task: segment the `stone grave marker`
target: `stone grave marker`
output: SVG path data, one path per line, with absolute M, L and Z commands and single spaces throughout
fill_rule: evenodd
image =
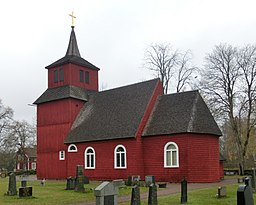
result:
M 240 185 L 237 190 L 237 205 L 254 205 L 254 203 L 252 191 L 250 186 L 246 184 L 244 185 Z
M 21 186 L 22 187 L 26 187 L 27 185 L 27 177 L 28 179 L 27 175 L 23 174 L 20 176 Z
M 218 192 L 217 196 L 218 198 L 222 198 L 227 196 L 226 187 L 224 186 L 220 186 L 222 187 L 218 187 Z
M 85 176 L 84 177 L 84 184 L 89 184 L 89 177 Z
M 145 180 L 146 186 L 149 186 L 153 183 L 155 183 L 155 176 L 145 176 Z
M 12 196 L 17 195 L 16 181 L 16 177 L 15 172 L 14 174 L 13 172 L 9 174 L 9 181 L 7 195 Z
M 138 175 L 133 175 L 131 179 L 132 183 L 132 186 L 137 185 L 139 184 L 140 180 L 140 176 Z
M 20 187 L 19 190 L 19 197 L 31 197 L 32 195 L 32 187 Z
M 140 205 L 140 189 L 138 185 L 136 185 L 132 187 L 132 192 L 131 201 L 131 205 Z
M 255 176 L 256 172 L 255 174 L 255 170 L 253 167 L 252 172 L 252 187 L 254 191 L 256 187 Z
M 148 205 L 156 205 L 158 204 L 157 197 L 157 187 L 155 183 L 152 183 L 149 187 L 148 203 Z
M 96 196 L 96 205 L 117 205 L 117 198 L 120 185 L 121 187 L 124 183 L 123 180 L 113 180 L 115 181 L 111 182 L 106 181 L 102 183 L 97 187 L 96 187 L 94 191 L 94 195 Z
M 181 204 L 187 203 L 187 182 L 185 178 L 181 181 Z
M 71 177 L 71 176 L 67 178 L 66 189 L 67 190 L 74 190 L 75 188 L 76 178 L 75 177 Z
M 83 169 L 83 165 L 77 165 L 76 172 L 76 180 L 75 187 L 75 191 L 81 192 L 85 192 L 84 183 L 84 176 Z

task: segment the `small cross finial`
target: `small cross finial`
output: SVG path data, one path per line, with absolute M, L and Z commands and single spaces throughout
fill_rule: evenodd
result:
M 72 14 L 69 14 L 70 17 L 72 17 L 72 23 L 71 27 L 74 27 L 74 18 L 77 18 L 74 16 L 74 12 L 72 10 Z

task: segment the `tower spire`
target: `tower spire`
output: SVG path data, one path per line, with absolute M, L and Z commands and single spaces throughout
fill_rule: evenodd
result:
M 72 27 L 71 25 L 72 29 L 71 31 L 70 38 L 68 48 L 66 54 L 66 56 L 76 56 L 81 57 L 80 54 L 78 47 L 78 46 L 75 33 L 73 23 L 73 19 L 72 22 Z M 73 11 L 72 14 L 73 16 Z

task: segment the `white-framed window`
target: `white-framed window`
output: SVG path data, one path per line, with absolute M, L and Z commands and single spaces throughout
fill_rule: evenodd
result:
M 77 152 L 77 146 L 74 144 L 70 144 L 68 147 L 68 152 Z
M 126 164 L 126 148 L 122 145 L 118 145 L 115 147 L 114 154 L 114 168 L 119 169 L 125 168 L 127 167 Z
M 177 144 L 173 142 L 169 142 L 165 145 L 164 150 L 164 167 L 168 168 L 171 167 L 179 167 L 179 153 Z
M 36 170 L 36 162 L 32 162 L 31 165 L 32 170 Z
M 59 151 L 59 160 L 65 160 L 65 152 L 66 151 L 63 150 Z
M 20 170 L 20 163 L 18 161 L 17 166 L 17 170 Z
M 95 150 L 91 147 L 87 147 L 85 151 L 85 169 L 95 169 Z

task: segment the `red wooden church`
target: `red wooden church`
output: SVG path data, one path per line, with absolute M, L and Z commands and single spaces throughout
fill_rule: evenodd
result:
M 204 101 L 198 91 L 193 91 L 173 94 L 163 95 L 163 89 L 159 79 L 155 79 L 109 90 L 98 92 L 98 76 L 99 68 L 85 60 L 80 55 L 73 25 L 72 27 L 68 48 L 65 56 L 45 68 L 48 70 L 48 88 L 35 102 L 37 109 L 37 178 L 58 179 L 75 175 L 76 165 L 84 165 L 84 175 L 97 180 L 125 179 L 130 175 L 139 175 L 143 180 L 146 175 L 154 175 L 157 181 L 164 181 L 173 182 L 180 181 L 184 176 L 190 182 L 214 182 L 219 181 L 223 173 L 223 168 L 220 162 L 219 153 L 219 138 L 221 132 Z

